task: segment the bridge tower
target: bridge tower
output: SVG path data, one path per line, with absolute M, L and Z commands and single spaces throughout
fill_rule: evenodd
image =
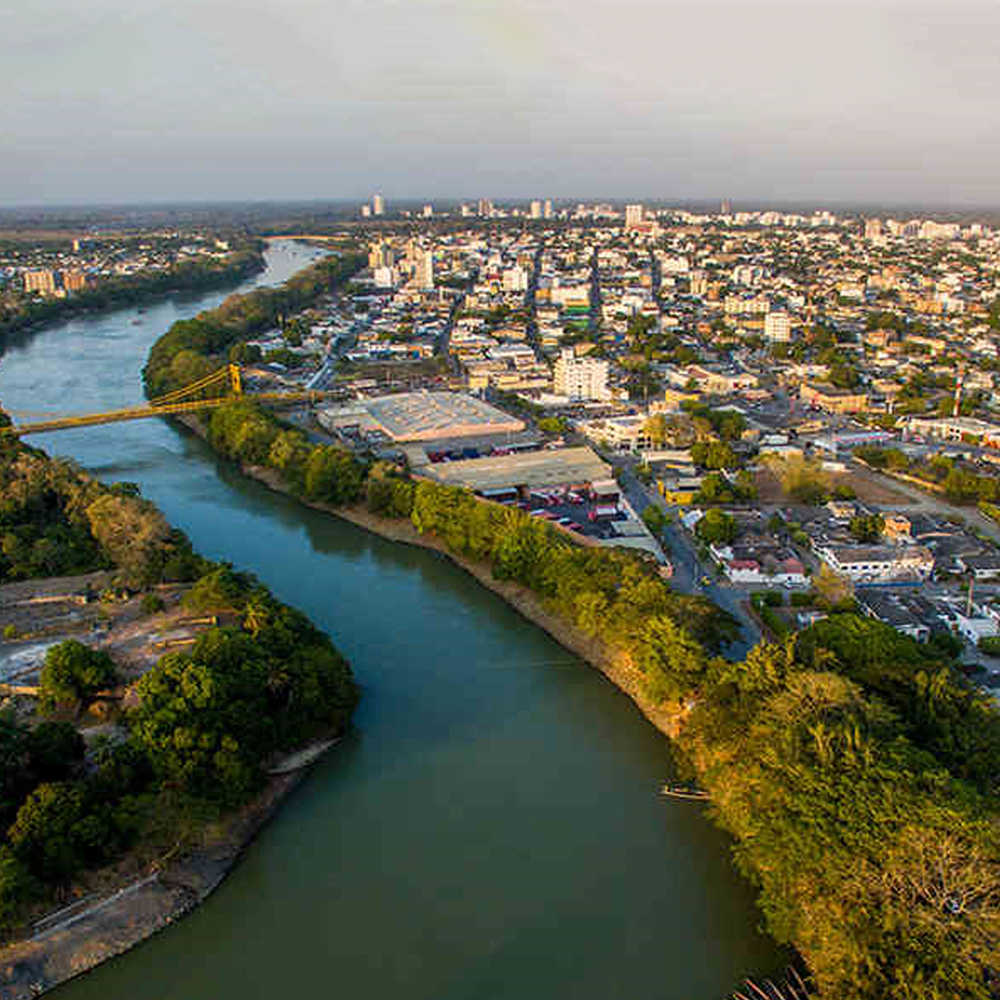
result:
M 235 395 L 242 395 L 241 371 L 239 365 L 230 362 L 229 367 L 229 373 L 232 390 Z

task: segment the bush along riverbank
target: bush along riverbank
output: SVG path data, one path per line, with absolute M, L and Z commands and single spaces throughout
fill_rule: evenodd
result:
M 66 298 L 28 299 L 18 300 L 0 309 L 0 350 L 11 335 L 36 329 L 74 315 L 108 310 L 143 304 L 172 293 L 191 291 L 206 291 L 240 281 L 264 270 L 263 241 L 251 239 L 223 259 L 183 262 L 166 269 L 103 279 L 97 284 L 79 291 Z
M 358 698 L 349 667 L 328 639 L 300 613 L 276 600 L 254 577 L 199 557 L 185 537 L 129 484 L 103 485 L 9 435 L 0 435 L 0 583 L 44 574 L 110 570 L 115 591 L 146 591 L 142 609 L 152 615 L 163 609 L 162 585 L 178 583 L 183 611 L 208 624 L 183 651 L 166 653 L 127 686 L 121 673 L 136 666 L 117 663 L 94 637 L 60 643 L 48 650 L 35 697 L 8 693 L 0 712 L 0 927 L 8 944 L 0 953 L 0 994 L 17 997 L 55 984 L 140 940 L 191 904 L 190 893 L 180 893 L 150 916 L 117 924 L 108 933 L 58 934 L 43 942 L 26 934 L 30 922 L 55 906 L 176 864 L 202 874 L 195 896 L 208 892 L 294 781 L 294 777 L 268 778 L 277 758 L 342 732 Z M 212 855 L 206 871 L 198 852 L 207 848 Z

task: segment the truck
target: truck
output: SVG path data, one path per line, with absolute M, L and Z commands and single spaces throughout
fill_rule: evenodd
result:
M 609 504 L 598 505 L 591 509 L 588 515 L 589 521 L 595 521 L 601 518 L 613 517 L 619 513 L 617 504 L 608 505 Z

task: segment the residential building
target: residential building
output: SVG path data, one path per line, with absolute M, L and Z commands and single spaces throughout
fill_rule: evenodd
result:
M 827 412 L 842 414 L 862 412 L 867 411 L 869 404 L 868 394 L 821 383 L 803 383 L 800 389 L 800 400 L 804 403 L 814 406 Z
M 641 227 L 644 220 L 644 210 L 642 204 L 632 204 L 626 205 L 625 212 L 625 228 L 628 230 Z
M 765 318 L 764 327 L 764 337 L 766 341 L 777 343 L 787 343 L 791 338 L 791 322 L 789 314 L 785 312 L 768 312 Z
M 554 392 L 573 401 L 586 400 L 609 400 L 610 396 L 607 383 L 610 363 L 605 359 L 587 357 L 577 357 L 574 348 L 563 348 L 555 364 L 554 377 Z

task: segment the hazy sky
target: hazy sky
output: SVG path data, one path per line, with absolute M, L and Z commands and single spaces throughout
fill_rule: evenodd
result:
M 921 201 L 1000 204 L 1000 4 L 997 0 L 871 0 L 867 2 L 706 0 L 0 0 L 0 204 L 187 199 L 367 198 L 374 190 L 394 198 L 472 197 L 620 197 Z

